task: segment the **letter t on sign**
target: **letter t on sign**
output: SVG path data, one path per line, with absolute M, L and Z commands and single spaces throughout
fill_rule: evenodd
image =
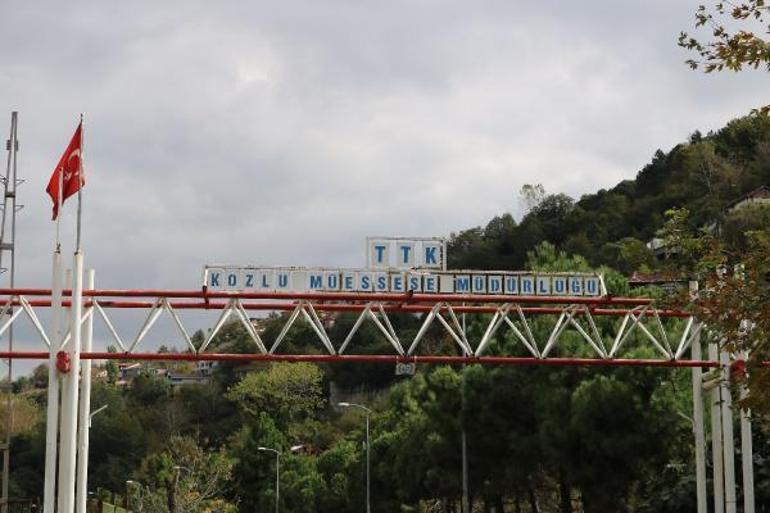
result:
M 406 269 L 414 267 L 414 242 L 400 242 L 397 244 L 398 250 L 398 268 Z
M 388 241 L 376 240 L 370 241 L 369 254 L 371 259 L 370 266 L 374 268 L 386 268 L 390 266 L 389 257 L 390 244 Z

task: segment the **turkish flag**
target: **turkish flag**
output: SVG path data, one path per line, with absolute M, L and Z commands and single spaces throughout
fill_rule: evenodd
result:
M 60 207 L 59 190 L 62 185 L 61 202 L 78 192 L 81 187 L 85 185 L 85 180 L 82 168 L 81 152 L 82 148 L 82 120 L 76 130 L 67 148 L 61 157 L 50 179 L 46 190 L 53 202 L 53 220 L 57 219 Z

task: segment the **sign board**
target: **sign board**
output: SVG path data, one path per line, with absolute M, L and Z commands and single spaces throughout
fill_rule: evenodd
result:
M 397 362 L 395 369 L 395 375 L 400 376 L 404 375 L 413 376 L 416 371 L 416 363 L 412 362 Z
M 446 240 L 441 238 L 412 238 L 390 237 L 366 237 L 367 248 L 366 257 L 367 267 L 371 269 L 434 269 L 438 270 L 446 269 Z
M 548 273 L 465 270 L 446 270 L 446 242 L 437 238 L 367 238 L 367 268 L 328 268 L 222 265 L 204 266 L 203 284 L 210 290 L 221 291 L 302 293 L 309 292 L 393 293 L 457 294 L 522 296 L 600 296 L 605 294 L 602 276 L 594 273 Z

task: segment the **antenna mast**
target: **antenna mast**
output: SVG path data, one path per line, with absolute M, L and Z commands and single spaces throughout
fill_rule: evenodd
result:
M 13 288 L 15 284 L 15 258 L 16 214 L 23 206 L 16 204 L 16 186 L 24 181 L 17 178 L 17 154 L 18 150 L 17 127 L 18 113 L 14 110 L 11 115 L 11 122 L 10 135 L 6 142 L 7 155 L 6 175 L 0 177 L 4 191 L 2 209 L 0 216 L 0 274 L 9 273 L 9 285 Z M 14 422 L 12 392 L 13 370 L 13 359 L 7 359 L 7 381 L 0 390 L 6 392 L 7 402 L 6 407 L 5 440 L 0 441 L 3 455 L 2 478 L 2 486 L 0 500 L 0 513 L 8 513 L 9 505 L 10 450 L 11 434 Z M 8 349 L 13 351 L 13 330 L 12 325 L 8 331 Z M 11 316 L 13 312 L 12 305 L 4 314 Z

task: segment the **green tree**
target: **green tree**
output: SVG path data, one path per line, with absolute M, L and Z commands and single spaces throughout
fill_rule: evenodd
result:
M 286 428 L 289 424 L 309 418 L 325 403 L 322 391 L 323 374 L 320 368 L 314 364 L 302 362 L 296 363 L 281 363 L 273 363 L 266 371 L 249 373 L 228 392 L 228 397 L 236 403 L 243 413 L 252 417 L 257 416 L 262 412 L 268 412 L 276 420 L 279 427 Z
M 225 499 L 234 464 L 223 450 L 215 451 L 207 451 L 198 445 L 194 439 L 187 437 L 172 436 L 163 450 L 148 456 L 143 460 L 139 474 L 144 491 L 136 498 L 141 502 L 142 510 L 151 513 L 236 513 L 236 507 Z

